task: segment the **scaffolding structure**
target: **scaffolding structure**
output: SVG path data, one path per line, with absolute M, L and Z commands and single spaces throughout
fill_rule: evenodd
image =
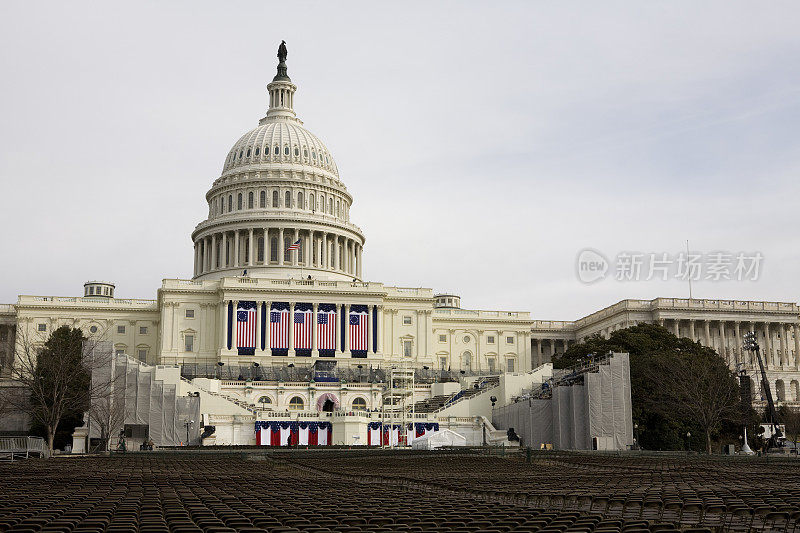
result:
M 391 429 L 394 424 L 401 424 L 397 445 L 405 445 L 409 442 L 408 435 L 408 425 L 414 421 L 414 405 L 415 371 L 405 361 L 402 364 L 392 365 L 389 371 L 387 389 L 383 396 L 382 409 L 382 422 L 384 427 L 388 423 L 390 428 L 388 442 L 388 447 L 392 448 L 396 445 L 391 438 L 392 433 Z

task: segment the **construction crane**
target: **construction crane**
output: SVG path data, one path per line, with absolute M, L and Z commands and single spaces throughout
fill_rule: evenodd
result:
M 743 349 L 754 353 L 758 362 L 761 376 L 761 387 L 767 401 L 767 421 L 771 426 L 772 429 L 768 444 L 768 449 L 775 447 L 778 443 L 778 438 L 782 437 L 780 431 L 777 427 L 778 419 L 773 399 L 769 382 L 767 378 L 760 352 L 760 347 L 756 339 L 756 334 L 752 331 L 745 334 L 743 338 L 744 342 Z

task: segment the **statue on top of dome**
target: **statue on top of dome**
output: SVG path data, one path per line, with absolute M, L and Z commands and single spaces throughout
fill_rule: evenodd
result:
M 279 58 L 279 62 L 283 63 L 286 59 L 288 54 L 287 48 L 284 40 L 283 39 L 280 45 L 279 45 L 277 57 Z

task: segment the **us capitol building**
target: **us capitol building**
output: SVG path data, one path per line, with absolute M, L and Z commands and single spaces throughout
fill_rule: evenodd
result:
M 608 335 L 612 331 L 645 322 L 661 324 L 678 335 L 688 337 L 716 349 L 733 369 L 741 362 L 758 384 L 753 363 L 741 349 L 743 333 L 756 330 L 766 356 L 768 374 L 780 402 L 800 401 L 800 338 L 797 303 L 666 298 L 622 301 L 572 322 L 533 319 L 528 312 L 463 309 L 457 294 L 437 294 L 433 289 L 397 287 L 365 279 L 363 262 L 364 232 L 349 219 L 352 198 L 326 145 L 305 127 L 295 112 L 296 86 L 288 76 L 284 52 L 273 80 L 268 84 L 269 108 L 256 127 L 240 137 L 225 157 L 222 172 L 205 195 L 209 215 L 192 231 L 194 276 L 191 280 L 165 278 L 154 299 L 118 299 L 113 283 L 86 282 L 82 296 L 19 296 L 16 303 L 0 306 L 0 362 L 7 377 L 19 334 L 42 343 L 53 330 L 65 323 L 112 342 L 114 351 L 156 367 L 180 366 L 183 377 L 207 379 L 216 393 L 234 397 L 246 410 L 267 405 L 274 410 L 315 411 L 314 381 L 308 374 L 313 368 L 348 376 L 330 396 L 341 409 L 375 409 L 382 400 L 376 383 L 386 379 L 390 367 L 411 369 L 419 375 L 509 376 L 535 373 L 570 345 L 594 334 Z M 415 401 L 437 395 L 432 385 L 415 385 Z M 365 387 L 347 391 L 347 382 Z

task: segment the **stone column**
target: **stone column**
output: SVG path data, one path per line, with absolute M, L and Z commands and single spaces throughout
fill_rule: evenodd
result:
M 241 240 L 239 230 L 234 230 L 234 252 L 233 267 L 239 267 L 240 259 L 240 242 Z
M 249 232 L 248 257 L 247 262 L 247 266 L 254 266 L 254 229 L 250 227 Z
M 378 320 L 377 324 L 378 330 L 378 353 L 383 354 L 383 340 L 385 335 L 384 328 L 385 330 L 384 310 L 383 305 L 378 305 Z
M 219 327 L 217 328 L 220 333 L 219 349 L 217 351 L 218 356 L 223 350 L 227 349 L 227 313 L 228 301 L 223 299 L 219 303 Z
M 371 306 L 367 304 L 367 318 L 366 322 L 367 332 L 367 355 L 372 351 L 372 329 L 374 326 L 372 319 Z
M 313 232 L 309 230 L 307 233 L 307 237 L 306 241 L 308 244 L 305 251 L 305 261 L 306 267 L 311 267 L 312 265 L 313 256 L 312 249 L 314 245 L 313 242 Z
M 295 303 L 290 301 L 289 326 L 289 343 L 288 356 L 295 356 L 294 328 L 294 323 Z
M 330 269 L 329 253 L 328 246 L 328 242 L 327 238 L 328 234 L 327 232 L 323 232 L 322 237 L 322 249 L 323 253 L 320 258 L 321 260 L 321 264 L 322 268 L 326 269 Z
M 278 246 L 278 264 L 283 266 L 284 262 L 285 250 L 284 233 L 284 229 L 279 227 Z
M 344 326 L 345 330 L 345 335 L 344 344 L 342 347 L 342 353 L 344 354 L 349 351 L 350 347 L 349 330 L 350 306 L 349 304 L 344 304 L 345 312 L 345 322 Z
M 299 255 L 300 251 L 294 251 L 290 257 L 293 266 L 299 266 Z M 292 240 L 292 244 L 299 240 L 299 229 L 295 228 L 294 232 L 294 236 Z
M 795 370 L 800 370 L 800 328 L 797 324 L 793 324 L 792 328 L 793 330 L 795 351 L 794 352 L 794 366 Z
M 216 234 L 213 234 L 211 238 L 212 238 L 211 254 L 211 263 L 208 269 L 214 271 L 217 267 L 217 243 Z
M 268 228 L 263 228 L 263 252 L 262 265 L 266 265 L 269 264 L 270 245 L 270 241 L 269 232 Z
M 318 327 L 317 320 L 318 304 L 313 302 L 312 307 L 312 357 L 318 357 L 319 355 L 317 344 L 317 329 Z
M 554 358 L 555 354 L 555 343 L 554 339 L 549 339 L 550 350 L 551 354 L 550 352 L 551 362 Z
M 690 340 L 695 341 L 697 340 L 695 334 L 695 322 L 692 318 L 689 321 L 689 328 Z
M 740 332 L 740 322 L 735 320 L 734 325 L 734 330 L 735 342 L 736 344 L 733 351 L 735 356 L 735 361 L 738 365 L 738 363 L 745 363 L 744 359 L 742 355 L 742 340 Z
M 773 366 L 773 359 L 772 343 L 770 327 L 768 322 L 764 322 L 763 326 L 765 341 L 765 355 L 764 360 L 767 370 Z
M 238 342 L 236 331 L 237 325 L 237 321 L 236 317 L 238 305 L 238 300 L 233 300 L 232 303 L 233 304 L 232 309 L 233 314 L 231 323 L 232 325 L 231 346 L 232 346 L 231 350 L 235 353 L 238 353 Z
M 708 347 L 713 348 L 713 345 L 710 330 L 710 321 L 708 320 L 704 320 L 704 331 L 705 341 L 703 344 Z
M 196 277 L 198 274 L 198 258 L 200 254 L 199 248 L 200 249 L 199 241 L 195 241 L 194 246 L 194 258 L 193 273 L 193 277 Z
M 679 319 L 674 319 L 673 322 L 673 332 L 676 337 L 680 337 L 680 329 L 679 325 L 680 321 Z
M 536 339 L 537 346 L 538 366 L 542 366 L 544 364 L 543 359 L 543 351 L 542 340 L 540 339 Z
M 787 329 L 784 323 L 779 324 L 780 338 L 780 364 L 781 368 L 785 368 L 788 364 L 787 350 L 788 344 L 786 340 Z
M 725 330 L 726 326 L 724 321 L 719 321 L 720 332 L 721 344 L 721 348 L 722 354 L 729 367 L 735 366 L 735 362 L 729 357 L 727 343 L 727 339 Z
M 261 343 L 261 339 L 264 333 L 261 328 L 262 319 L 262 313 L 261 302 L 257 300 L 256 303 L 256 337 L 255 354 L 260 350 Z M 251 367 L 252 370 L 252 364 Z
M 334 248 L 334 270 L 340 270 L 340 263 L 339 242 L 339 238 L 337 234 L 334 238 L 333 246 Z
M 222 236 L 220 255 L 221 255 L 220 262 L 220 268 L 225 268 L 228 266 L 227 239 L 227 233 L 223 231 Z
M 363 273 L 362 275 L 363 269 L 363 246 L 359 244 L 358 249 L 358 268 L 357 275 L 359 279 L 363 279 Z

